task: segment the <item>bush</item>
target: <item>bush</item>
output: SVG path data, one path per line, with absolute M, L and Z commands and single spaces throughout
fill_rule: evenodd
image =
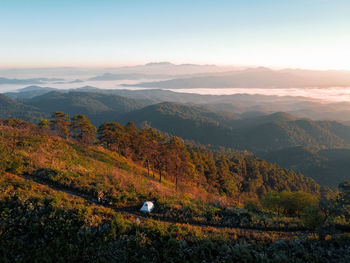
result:
M 5 171 L 15 174 L 22 174 L 24 171 L 24 162 L 22 158 L 18 155 L 13 155 L 10 160 L 7 161 L 7 163 Z
M 318 205 L 313 205 L 308 207 L 307 207 L 302 211 L 301 218 L 304 226 L 310 229 L 315 230 L 320 227 L 321 227 L 324 221 L 323 215 L 320 212 Z
M 318 204 L 318 200 L 315 196 L 305 192 L 301 191 L 295 192 L 283 191 L 279 193 L 274 191 L 270 191 L 263 197 L 262 203 L 265 209 L 273 213 L 280 215 L 280 214 L 288 216 L 295 216 L 300 217 L 303 210 L 308 207 L 313 206 Z
M 256 213 L 261 212 L 262 207 L 260 201 L 257 199 L 249 199 L 245 204 L 245 208 L 249 211 L 254 212 Z

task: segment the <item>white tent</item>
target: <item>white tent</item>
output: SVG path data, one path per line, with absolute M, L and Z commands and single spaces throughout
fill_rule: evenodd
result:
M 154 208 L 154 206 L 153 202 L 149 201 L 146 201 L 143 205 L 140 210 L 142 212 L 150 213 Z

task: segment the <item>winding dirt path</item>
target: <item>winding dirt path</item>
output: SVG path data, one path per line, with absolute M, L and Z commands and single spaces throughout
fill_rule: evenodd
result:
M 147 214 L 140 212 L 134 211 L 138 208 L 134 207 L 119 208 L 109 204 L 99 202 L 94 198 L 83 192 L 77 189 L 72 189 L 68 187 L 60 185 L 54 184 L 50 181 L 39 177 L 28 175 L 17 175 L 17 176 L 26 180 L 32 181 L 43 186 L 49 187 L 51 189 L 56 191 L 63 192 L 66 194 L 83 199 L 92 204 L 112 209 L 117 212 L 130 216 L 135 218 L 135 221 L 137 218 L 141 221 L 151 218 L 162 222 L 169 223 L 183 224 L 188 225 L 205 228 L 209 227 L 217 229 L 227 229 L 244 231 L 260 233 L 272 232 L 278 233 L 282 233 L 287 234 L 292 236 L 299 235 L 297 236 L 308 234 L 311 232 L 307 231 L 284 230 L 278 229 L 263 229 L 244 227 L 236 227 L 223 225 L 203 223 L 199 222 L 188 222 L 175 220 L 170 218 L 166 218 L 158 215 L 152 214 Z

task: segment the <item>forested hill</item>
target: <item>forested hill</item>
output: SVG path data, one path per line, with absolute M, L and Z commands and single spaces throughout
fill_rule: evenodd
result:
M 123 114 L 129 111 L 138 109 L 146 105 L 139 101 L 122 97 L 115 95 L 90 92 L 82 92 L 74 91 L 66 93 L 54 91 L 40 96 L 37 96 L 31 99 L 25 100 L 26 104 L 36 107 L 42 112 L 51 114 L 52 112 L 59 111 L 63 111 L 69 113 L 70 115 L 81 114 L 85 115 L 96 125 L 98 125 L 105 121 L 115 120 Z
M 322 185 L 327 185 L 333 187 L 337 187 L 340 182 L 350 180 L 349 170 L 350 170 L 350 149 L 326 149 L 318 151 L 313 151 L 304 147 L 294 147 L 292 148 L 288 148 L 261 154 L 261 158 L 273 163 L 277 164 L 284 168 L 292 169 L 312 178 Z
M 42 147 L 51 148 L 50 141 L 56 138 L 54 134 L 73 139 L 85 145 L 81 150 L 91 148 L 98 152 L 98 144 L 136 163 L 138 163 L 148 169 L 148 173 L 158 174 L 158 178 L 161 182 L 163 177 L 174 182 L 176 189 L 182 185 L 199 187 L 213 194 L 221 194 L 231 198 L 241 195 L 247 197 L 254 197 L 261 196 L 272 190 L 280 191 L 284 190 L 295 191 L 300 190 L 315 194 L 320 194 L 320 186 L 313 180 L 291 170 L 286 170 L 258 158 L 251 156 L 229 151 L 214 151 L 193 145 L 186 145 L 179 137 L 167 137 L 149 127 L 139 129 L 132 123 L 125 126 L 112 122 L 101 125 L 98 130 L 98 141 L 94 138 L 96 130 L 83 115 L 76 115 L 70 120 L 64 113 L 58 113 L 53 116 L 50 126 L 53 132 L 48 131 L 48 124 L 44 121 L 39 125 L 43 128 L 36 127 L 32 124 L 17 120 L 9 120 L 2 122 L 1 134 L 2 138 L 3 170 L 18 171 L 23 174 L 44 169 L 56 169 L 50 164 L 41 164 L 31 156 L 39 157 Z M 60 177 L 63 181 L 67 180 L 73 183 L 75 175 L 70 176 L 68 171 L 64 171 L 65 167 L 70 167 L 69 163 L 61 163 L 64 170 L 56 172 L 67 174 L 68 178 Z M 61 147 L 73 150 L 69 144 L 69 140 L 63 142 Z M 36 140 L 42 141 L 41 148 L 37 148 Z M 17 145 L 23 145 L 23 147 L 14 147 L 13 142 Z M 29 151 L 24 156 L 22 150 Z M 29 140 L 27 149 L 27 142 L 22 141 Z
M 325 103 L 305 97 L 281 96 L 255 95 L 244 94 L 224 95 L 203 95 L 192 93 L 187 93 L 175 92 L 167 90 L 157 89 L 128 90 L 118 89 L 101 89 L 89 86 L 65 90 L 59 89 L 55 89 L 48 87 L 30 86 L 28 87 L 11 92 L 3 93 L 11 98 L 25 100 L 48 93 L 54 90 L 64 93 L 75 91 L 80 92 L 91 92 L 105 94 L 111 94 L 120 96 L 139 101 L 148 105 L 164 102 L 189 103 L 203 106 L 218 111 L 233 113 L 238 114 L 243 114 L 251 112 L 258 112 L 262 115 L 275 112 L 286 112 L 301 118 L 309 118 L 315 120 L 338 120 L 348 124 L 349 120 L 349 103 L 344 102 L 330 103 Z
M 15 91 L 13 92 L 7 92 L 3 94 L 14 99 L 30 99 L 34 97 L 43 95 L 52 91 L 55 91 L 56 89 L 48 87 L 44 87 L 32 85 Z
M 85 87 L 83 92 L 74 91 L 62 92 L 48 92 L 42 95 L 20 101 L 9 98 L 3 95 L 0 96 L 0 117 L 7 118 L 15 117 L 38 123 L 40 118 L 48 119 L 53 112 L 61 110 L 72 115 L 83 113 L 94 125 L 99 126 L 105 121 L 117 121 L 123 124 L 133 120 L 139 128 L 146 123 L 160 131 L 217 149 L 221 146 L 241 150 L 247 150 L 280 165 L 284 168 L 290 168 L 312 177 L 319 183 L 334 187 L 342 180 L 348 180 L 347 169 L 348 158 L 341 158 L 336 161 L 311 162 L 306 166 L 301 157 L 303 153 L 298 151 L 292 158 L 286 157 L 288 162 L 285 164 L 279 160 L 268 156 L 269 151 L 273 157 L 275 151 L 281 151 L 281 156 L 286 156 L 282 150 L 298 147 L 305 147 L 309 151 L 317 152 L 323 149 L 335 149 L 348 148 L 350 144 L 350 127 L 334 121 L 315 121 L 308 119 L 299 119 L 289 114 L 282 112 L 278 112 L 266 115 L 260 112 L 256 112 L 241 114 L 235 114 L 225 109 L 225 105 L 221 105 L 222 112 L 215 107 L 167 102 L 146 106 L 151 102 L 150 97 L 141 100 L 122 97 L 108 93 L 99 93 L 88 91 L 92 87 Z M 37 87 L 25 88 L 25 92 L 37 91 Z M 289 163 L 298 159 L 300 163 Z
M 124 123 L 130 120 L 139 125 L 145 122 L 150 123 L 154 128 L 206 145 L 221 146 L 257 152 L 276 150 L 290 147 L 303 146 L 315 150 L 326 148 L 340 148 L 350 145 L 350 127 L 331 121 L 313 121 L 309 119 L 298 119 L 286 113 L 276 113 L 269 115 L 258 114 L 257 117 L 246 115 L 242 115 L 215 110 L 209 107 L 168 102 L 147 106 L 151 101 L 131 99 L 107 93 L 83 92 L 74 91 L 66 92 L 53 91 L 45 94 L 21 101 L 11 99 L 1 95 L 1 117 L 18 117 L 28 120 L 37 122 L 40 116 L 47 118 L 54 111 L 64 111 L 71 115 L 84 114 L 96 125 L 100 125 L 105 121 L 117 121 Z
M 173 103 L 160 103 L 162 104 L 152 105 L 133 112 L 127 113 L 121 120 L 130 120 L 140 125 L 144 122 L 148 122 L 153 127 L 172 134 L 207 145 L 222 146 L 248 150 L 256 152 L 275 150 L 289 147 L 304 146 L 311 149 L 334 148 L 340 148 L 350 145 L 350 127 L 346 126 L 334 121 L 313 121 L 309 119 L 298 119 L 286 113 L 275 113 L 270 115 L 239 119 L 233 115 L 221 115 L 199 107 L 184 105 Z
M 217 113 L 200 106 L 193 106 L 176 103 L 165 102 L 160 104 L 152 105 L 146 107 L 132 112 L 126 113 L 121 119 L 121 123 L 132 121 L 140 127 L 143 123 L 147 122 L 153 127 L 162 131 L 207 145 L 211 144 L 218 145 L 225 145 L 229 146 L 230 142 L 230 130 L 229 122 L 238 118 L 234 115 L 225 115 Z
M 12 118 L 19 118 L 24 119 L 28 121 L 36 121 L 41 117 L 48 117 L 49 115 L 42 112 L 37 108 L 29 105 L 27 105 L 19 101 L 10 98 L 1 94 L 0 95 L 0 118 L 5 118 L 3 117 Z

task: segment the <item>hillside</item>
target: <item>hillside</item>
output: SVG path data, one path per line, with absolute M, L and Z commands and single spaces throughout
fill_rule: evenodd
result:
M 202 143 L 203 144 L 212 144 L 214 139 L 218 145 L 219 144 L 223 145 L 227 140 L 227 132 L 231 129 L 227 126 L 233 118 L 233 120 L 238 118 L 233 115 L 230 116 L 216 113 L 199 106 L 193 106 L 166 102 L 159 104 L 148 106 L 139 110 L 128 113 L 121 118 L 121 122 L 125 123 L 130 120 L 134 122 L 138 125 L 142 125 L 145 121 L 153 127 L 165 132 Z M 220 136 L 212 137 L 214 135 L 220 134 Z
M 266 153 L 261 157 L 272 162 L 277 163 L 283 167 L 288 167 L 289 169 L 300 170 L 300 167 L 308 167 L 311 163 L 314 164 L 316 163 L 321 164 L 321 162 L 326 161 L 326 158 L 321 156 L 316 152 L 312 151 L 305 147 L 293 147 Z
M 286 170 L 255 157 L 236 152 L 224 151 L 213 151 L 194 145 L 186 145 L 178 138 L 167 138 L 150 128 L 140 130 L 131 124 L 125 126 L 115 123 L 106 123 L 99 128 L 98 140 L 90 144 L 83 144 L 78 137 L 60 138 L 51 131 L 20 120 L 7 120 L 0 123 L 0 205 L 3 221 L 0 227 L 0 244 L 4 262 L 12 262 L 15 249 L 16 258 L 23 261 L 30 255 L 31 259 L 46 257 L 60 261 L 75 259 L 93 259 L 105 256 L 118 262 L 128 262 L 130 257 L 152 258 L 155 254 L 159 259 L 168 258 L 169 253 L 174 253 L 174 245 L 179 253 L 185 247 L 193 251 L 180 257 L 180 261 L 187 260 L 196 262 L 204 257 L 200 252 L 205 245 L 210 253 L 217 253 L 223 244 L 230 250 L 223 250 L 226 256 L 231 254 L 232 247 L 239 249 L 232 254 L 239 258 L 245 257 L 239 251 L 244 248 L 257 255 L 267 248 L 273 256 L 285 251 L 274 247 L 275 241 L 288 245 L 287 250 L 314 252 L 307 247 L 300 235 L 307 237 L 310 226 L 300 216 L 303 210 L 314 204 L 322 193 L 333 194 L 326 188 L 322 188 L 312 180 L 290 170 Z M 286 207 L 282 215 L 277 214 L 264 201 L 273 191 L 282 192 Z M 145 200 L 152 200 L 157 207 L 149 216 L 138 211 Z M 58 249 L 71 253 L 69 259 L 59 254 Z M 321 242 L 315 240 L 315 245 L 322 247 Z M 221 260 L 221 256 L 208 256 Z M 238 248 L 243 241 L 246 245 Z M 334 249 L 333 254 L 341 253 Z M 319 252 L 314 255 L 324 256 Z
M 288 147 L 305 146 L 315 150 L 325 148 L 336 148 L 347 147 L 350 142 L 350 127 L 333 121 L 314 121 L 307 119 L 300 119 L 292 115 L 282 112 L 267 114 L 263 111 L 243 112 L 241 105 L 250 103 L 257 98 L 242 96 L 213 96 L 189 95 L 168 93 L 164 91 L 143 91 L 101 90 L 90 87 L 86 87 L 72 91 L 58 92 L 59 91 L 48 92 L 46 88 L 31 87 L 18 92 L 17 97 L 24 96 L 28 97 L 22 101 L 14 101 L 14 104 L 24 104 L 31 107 L 30 111 L 40 111 L 44 117 L 55 111 L 65 111 L 71 115 L 82 113 L 92 120 L 94 124 L 98 125 L 105 121 L 111 121 L 116 120 L 124 123 L 131 120 L 140 125 L 144 122 L 148 122 L 156 128 L 203 144 L 207 144 L 244 149 L 256 152 L 275 150 Z M 172 96 L 174 101 L 188 101 L 192 104 L 184 104 L 176 102 L 163 102 L 158 105 L 145 106 L 164 100 Z M 13 116 L 23 116 L 20 114 L 12 114 L 6 115 L 6 110 L 2 110 L 2 117 Z M 206 98 L 214 104 L 201 104 Z M 224 102 L 229 100 L 241 102 L 233 104 Z M 47 92 L 39 97 L 35 94 Z M 191 100 L 200 104 L 195 106 Z M 214 103 L 219 100 L 223 101 L 219 104 Z M 181 127 L 190 127 L 183 131 Z M 37 120 L 31 117 L 26 120 Z M 177 125 L 182 122 L 185 125 Z M 251 140 L 255 140 L 252 146 Z
M 25 119 L 29 121 L 38 121 L 41 116 L 43 117 L 47 117 L 47 115 L 39 110 L 38 108 L 32 106 L 26 105 L 18 101 L 5 96 L 1 94 L 0 95 L 0 118 L 18 118 Z
M 202 107 L 172 103 L 160 103 L 162 104 L 152 105 L 130 113 L 123 116 L 122 121 L 131 120 L 140 125 L 144 122 L 148 122 L 151 126 L 165 132 L 180 136 L 186 139 L 191 140 L 207 145 L 230 147 L 243 150 L 247 150 L 255 152 L 262 152 L 298 146 L 304 146 L 312 149 L 333 148 L 340 148 L 350 144 L 349 136 L 350 132 L 350 128 L 339 123 L 330 121 L 314 121 L 307 119 L 298 119 L 286 113 L 276 113 L 269 115 L 238 118 L 237 116 L 208 110 Z
M 306 119 L 296 120 L 292 120 L 284 119 L 286 120 L 274 121 L 268 121 L 262 124 L 249 127 L 242 127 L 234 130 L 236 140 L 238 148 L 244 148 L 254 152 L 263 152 L 280 149 L 298 146 L 304 146 L 311 149 L 336 148 L 341 148 L 349 144 L 348 138 L 341 138 L 334 133 L 328 128 L 322 125 L 323 123 Z M 333 127 L 339 124 L 335 122 L 328 122 L 329 127 Z M 349 127 L 341 126 L 349 130 Z
M 129 99 L 115 95 L 90 92 L 77 92 L 77 91 L 65 93 L 55 91 L 39 96 L 37 96 L 31 99 L 25 100 L 26 104 L 36 107 L 42 112 L 51 114 L 52 112 L 59 111 L 66 112 L 71 115 L 80 114 L 86 115 L 93 123 L 98 125 L 105 121 L 115 120 L 120 116 L 129 111 L 135 110 L 144 106 L 144 103 L 131 99 Z
M 158 89 L 129 90 L 113 89 L 100 89 L 95 87 L 86 86 L 78 88 L 74 88 L 66 90 L 58 89 L 56 91 L 64 93 L 73 91 L 86 92 L 91 92 L 105 94 L 111 94 L 128 98 L 140 101 L 146 105 L 154 104 L 164 102 L 189 103 L 209 108 L 214 111 L 239 114 L 243 114 L 251 112 L 261 112 L 261 114 L 270 114 L 274 112 L 285 112 L 301 118 L 309 118 L 315 120 L 336 120 L 344 122 L 349 122 L 349 103 L 343 102 L 324 103 L 317 100 L 305 97 L 280 96 L 254 95 L 245 94 L 223 95 L 203 95 L 192 93 L 182 93 Z M 23 100 L 32 98 L 55 90 L 48 87 L 32 86 L 11 92 L 8 92 L 3 94 L 15 99 L 19 99 Z
M 324 149 L 340 149 L 350 146 L 350 128 L 337 122 L 331 121 L 313 121 L 309 119 L 299 119 L 292 115 L 282 112 L 278 112 L 271 114 L 264 114 L 260 112 L 248 112 L 244 114 L 234 114 L 229 109 L 225 110 L 226 105 L 221 103 L 220 112 L 217 107 L 211 107 L 207 105 L 198 105 L 167 102 L 143 107 L 149 104 L 153 93 L 149 91 L 141 94 L 139 98 L 144 98 L 143 100 L 127 98 L 112 94 L 109 89 L 101 93 L 95 93 L 98 89 L 90 87 L 83 87 L 81 91 L 51 92 L 22 101 L 14 100 L 1 95 L 1 101 L 0 116 L 4 118 L 13 117 L 29 120 L 38 123 L 39 117 L 49 118 L 54 111 L 60 110 L 66 112 L 71 116 L 82 113 L 88 117 L 96 126 L 105 121 L 119 121 L 124 124 L 131 120 L 136 123 L 139 127 L 146 123 L 161 131 L 182 137 L 187 140 L 202 144 L 214 148 L 224 147 L 250 151 L 264 158 L 265 154 L 286 150 L 287 154 L 289 148 L 304 147 L 314 152 Z M 347 179 L 346 170 L 340 167 L 347 167 L 346 158 L 331 162 L 325 161 L 321 168 L 318 161 L 307 166 L 301 157 L 299 159 L 300 163 L 294 162 L 292 158 L 285 164 L 272 156 L 270 160 L 286 168 L 299 171 L 315 179 L 318 183 L 334 187 L 341 181 Z M 30 87 L 19 92 L 41 92 L 45 88 Z M 118 91 L 126 95 L 130 93 Z M 156 94 L 161 95 L 166 93 L 161 92 Z M 304 153 L 297 153 L 304 157 Z M 177 99 L 181 99 L 181 93 Z M 333 172 L 336 176 L 330 176 Z
M 16 120 L 2 121 L 1 132 L 1 145 L 2 153 L 11 155 L 3 158 L 3 165 L 12 172 L 29 173 L 39 176 L 47 174 L 47 179 L 67 185 L 74 185 L 82 190 L 90 192 L 97 187 L 102 189 L 106 187 L 113 192 L 113 188 L 121 190 L 117 178 L 121 176 L 121 168 L 131 173 L 140 179 L 135 181 L 134 189 L 141 185 L 141 181 L 147 181 L 160 187 L 165 187 L 164 192 L 174 192 L 167 188 L 174 183 L 169 183 L 175 179 L 181 183 L 183 189 L 189 188 L 193 192 L 193 183 L 206 191 L 214 195 L 226 191 L 227 197 L 234 197 L 239 193 L 255 196 L 256 192 L 250 189 L 259 188 L 262 195 L 265 191 L 290 189 L 306 191 L 312 193 L 319 193 L 319 186 L 313 181 L 291 171 L 281 169 L 258 158 L 227 152 L 216 152 L 192 145 L 184 145 L 181 140 L 164 137 L 150 128 L 139 130 L 133 126 L 120 126 L 122 130 L 118 137 L 123 138 L 123 141 L 116 141 L 115 145 L 123 144 L 123 147 L 116 148 L 112 145 L 107 146 L 112 149 L 118 149 L 117 152 L 104 149 L 100 146 L 85 145 L 71 139 L 65 140 L 37 127 L 32 124 Z M 168 182 L 165 186 L 148 179 L 141 180 L 146 171 L 148 164 L 152 169 L 153 175 L 162 172 Z M 178 169 L 172 166 L 170 155 L 181 155 L 180 162 L 186 169 L 181 172 L 181 178 L 177 178 Z M 170 162 L 166 168 L 155 163 L 160 161 L 157 155 L 165 154 L 163 162 Z M 230 168 L 228 174 L 222 172 L 218 165 L 224 161 Z M 113 179 L 107 175 L 113 171 L 120 174 Z M 152 136 L 158 136 L 158 141 L 153 141 Z M 153 191 L 153 198 L 157 198 L 157 194 Z M 100 126 L 100 134 L 105 129 Z M 230 184 L 230 190 L 225 188 Z M 255 174 L 254 170 L 261 170 Z M 252 178 L 259 178 L 256 182 Z
M 40 96 L 55 90 L 54 88 L 37 86 L 29 86 L 24 88 L 14 91 L 16 92 L 8 92 L 3 94 L 6 95 L 6 96 L 14 99 L 20 99 L 18 100 L 25 99 L 30 99 L 37 96 Z
M 29 260 L 41 260 L 45 259 L 56 262 L 99 261 L 104 258 L 111 262 L 139 262 L 156 258 L 161 262 L 167 262 L 170 256 L 174 258 L 174 262 L 202 262 L 209 259 L 213 262 L 222 262 L 226 260 L 247 260 L 252 262 L 258 259 L 272 262 L 289 253 L 302 254 L 299 258 L 306 259 L 312 257 L 319 260 L 327 258 L 338 261 L 350 258 L 350 254 L 345 250 L 348 240 L 346 236 L 325 241 L 314 240 L 311 236 L 282 232 L 263 232 L 239 229 L 204 227 L 186 224 L 164 222 L 141 216 L 137 217 L 127 213 L 122 213 L 111 208 L 89 202 L 83 198 L 7 173 L 0 177 L 0 209 L 7 212 L 2 214 L 2 223 L 0 227 L 0 246 L 3 262 L 25 262 Z M 203 254 L 203 248 L 207 253 Z M 332 256 L 328 256 L 331 250 Z
M 333 149 L 321 150 L 317 152 L 308 149 L 304 147 L 296 147 L 294 148 L 288 148 L 261 154 L 260 157 L 270 162 L 275 163 L 286 169 L 292 169 L 312 178 L 322 185 L 327 185 L 336 188 L 341 181 L 350 181 L 350 176 L 348 172 L 350 168 L 350 150 L 346 149 Z

